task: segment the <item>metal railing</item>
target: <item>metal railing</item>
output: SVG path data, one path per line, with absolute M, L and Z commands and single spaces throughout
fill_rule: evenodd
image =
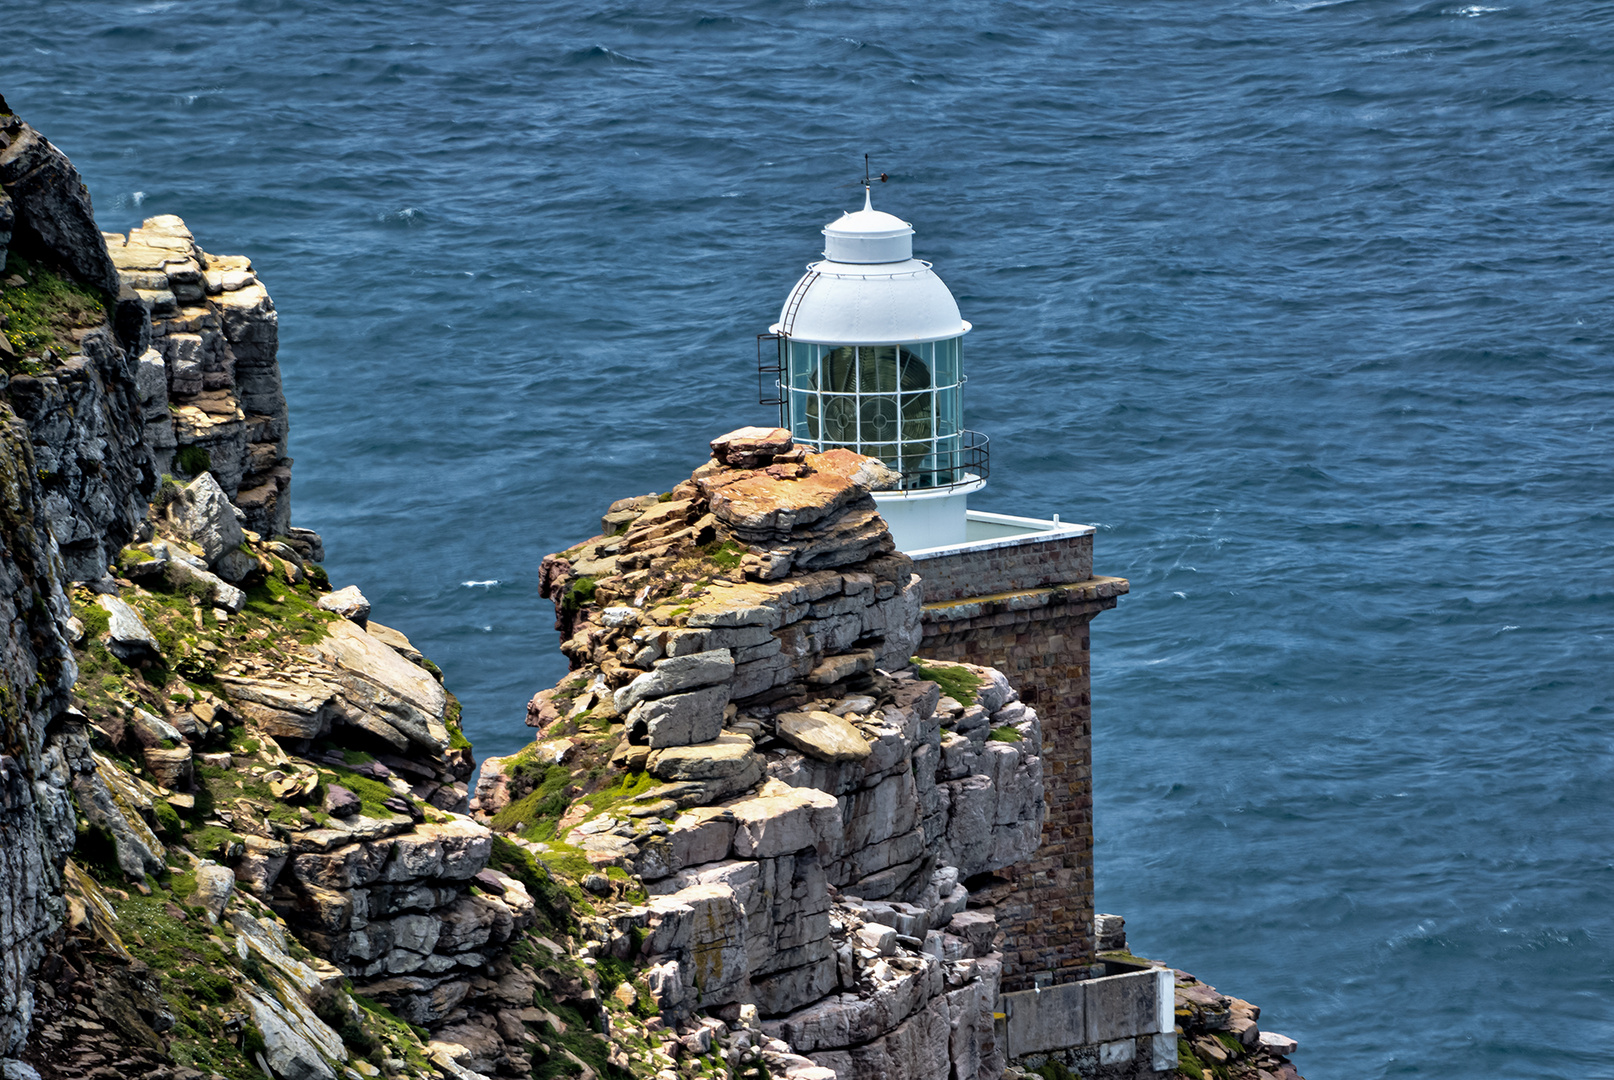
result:
M 990 470 L 989 438 L 982 433 L 966 429 L 959 433 L 957 446 L 947 449 L 938 449 L 926 455 L 924 467 L 902 469 L 901 491 L 938 490 L 986 480 Z M 864 453 L 857 444 L 818 443 L 797 439 L 796 444 L 818 452 L 834 448 L 845 448 Z M 887 461 L 894 469 L 897 463 Z

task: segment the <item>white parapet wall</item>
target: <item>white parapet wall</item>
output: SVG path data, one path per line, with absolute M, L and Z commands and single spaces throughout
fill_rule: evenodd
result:
M 1130 1066 L 1136 1071 L 1168 1072 L 1177 1066 L 1173 972 L 1167 967 L 1146 970 L 1000 995 L 998 1010 L 1005 1056 L 1009 1061 L 1070 1051 L 1084 1051 L 1101 1066 Z

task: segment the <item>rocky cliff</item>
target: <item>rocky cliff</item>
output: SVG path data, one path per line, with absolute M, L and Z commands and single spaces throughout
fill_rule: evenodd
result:
M 541 918 L 513 878 L 502 901 L 470 902 L 492 847 L 488 831 L 462 817 L 472 765 L 452 697 L 403 635 L 371 623 L 357 590 L 329 591 L 318 536 L 290 526 L 286 407 L 280 390 L 275 309 L 247 259 L 206 254 L 178 218 L 153 218 L 125 235 L 98 232 L 84 186 L 63 154 L 0 104 L 0 480 L 5 488 L 0 596 L 7 619 L 0 760 L 0 1051 L 5 1076 L 69 1076 L 431 1074 L 429 1039 L 378 1000 L 349 992 L 371 965 L 347 965 L 346 932 L 373 916 L 410 912 L 431 925 L 418 964 L 488 970 L 487 943 Z M 356 915 L 330 899 L 367 859 L 390 887 Z M 342 912 L 343 942 L 330 939 L 333 909 Z M 443 929 L 474 907 L 463 934 Z M 486 927 L 490 904 L 505 918 Z
M 1036 851 L 1043 822 L 1041 721 L 994 669 L 913 660 L 922 597 L 912 563 L 895 549 L 869 493 L 895 480 L 880 463 L 841 451 L 811 454 L 774 429 L 743 429 L 712 442 L 713 456 L 670 492 L 609 505 L 597 536 L 543 561 L 542 578 L 573 670 L 529 704 L 536 739 L 519 753 L 475 766 L 442 674 L 398 631 L 374 622 L 358 588 L 330 589 L 318 535 L 293 527 L 275 308 L 247 258 L 209 255 L 174 216 L 103 235 L 71 162 L 0 103 L 0 606 L 6 621 L 0 706 L 0 1077 L 92 1078 L 579 1077 L 997 1078 L 1036 1064 L 1046 1080 L 1064 1080 L 1059 1061 L 1010 1063 L 995 1031 L 997 872 Z M 1183 976 L 1177 991 L 1186 1076 L 1282 1072 L 1247 1006 Z
M 545 567 L 579 672 L 533 706 L 547 738 L 487 772 L 477 821 L 465 815 L 472 761 L 435 668 L 400 633 L 372 623 L 357 590 L 328 591 L 318 536 L 292 528 L 273 305 L 247 260 L 208 255 L 177 218 L 155 218 L 124 234 L 101 234 L 73 166 L 41 135 L 6 112 L 3 149 L 6 444 L 7 746 L 4 1049 L 22 1075 L 412 1075 L 657 1073 L 678 1060 L 720 1062 L 712 1031 L 763 1070 L 788 1015 L 846 998 L 847 1033 L 810 1044 L 819 1053 L 892 1055 L 956 1026 L 963 1072 L 992 1072 L 990 919 L 968 913 L 961 878 L 1024 856 L 1035 844 L 1039 808 L 1035 721 L 999 676 L 962 676 L 951 698 L 904 668 L 917 633 L 918 581 L 892 544 L 866 492 L 887 479 L 877 462 L 736 438 L 669 499 L 610 511 L 610 537 Z
M 869 492 L 896 479 L 876 461 L 842 451 L 817 454 L 794 448 L 782 432 L 749 428 L 713 442 L 714 457 L 668 494 L 614 503 L 597 537 L 546 561 L 543 574 L 574 669 L 560 685 L 536 696 L 528 712 L 540 738 L 515 758 L 484 762 L 474 811 L 544 863 L 579 870 L 595 914 L 584 922 L 585 955 L 617 984 L 611 995 L 631 1042 L 657 1030 L 683 1030 L 685 1050 L 716 1042 L 732 1056 L 759 1052 L 768 1070 L 805 1080 L 839 1077 L 1001 1076 L 1004 1063 L 994 1041 L 992 1010 L 1000 967 L 991 908 L 972 901 L 966 882 L 1029 857 L 1039 842 L 1042 808 L 1039 722 L 1000 673 L 956 665 L 914 668 L 908 659 L 919 635 L 918 579 L 908 558 L 895 552 Z M 655 1072 L 671 1066 L 651 1046 L 628 1058 Z M 639 1026 L 633 1009 L 657 1018 Z

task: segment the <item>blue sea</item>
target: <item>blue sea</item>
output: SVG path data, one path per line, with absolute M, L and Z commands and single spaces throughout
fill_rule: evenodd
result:
M 1098 908 L 1126 915 L 1132 946 L 1263 1006 L 1263 1026 L 1297 1037 L 1308 1079 L 1614 1077 L 1614 145 L 1614 4 L 1589 0 L 1420 0 L 915 3 L 609 0 L 605 3 L 252 0 L 10 0 L 0 94 L 74 158 L 107 230 L 180 213 L 210 251 L 250 255 L 277 302 L 292 429 L 295 522 L 323 532 L 333 581 L 353 584 L 443 667 L 480 753 L 507 753 L 529 738 L 523 703 L 565 670 L 535 574 L 542 556 L 592 534 L 611 499 L 669 487 L 704 459 L 708 438 L 772 415 L 756 403 L 755 346 L 832 218 L 860 204 L 864 153 L 878 174 L 874 204 L 906 218 L 975 327 L 966 342 L 968 424 L 993 440 L 992 480 L 976 508 L 1096 523 L 1098 572 L 1129 577 L 1132 594 L 1093 626 Z

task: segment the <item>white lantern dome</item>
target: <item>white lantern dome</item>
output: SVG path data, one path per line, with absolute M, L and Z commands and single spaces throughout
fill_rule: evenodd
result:
M 865 206 L 861 211 L 844 213 L 840 219 L 827 225 L 822 231 L 826 239 L 825 257 L 834 262 L 856 264 L 871 264 L 901 262 L 912 258 L 912 238 L 914 231 L 910 224 L 892 215 L 872 208 L 871 192 L 866 188 Z
M 892 345 L 960 337 L 972 327 L 962 318 L 955 298 L 927 262 L 912 258 L 913 226 L 893 215 L 874 210 L 868 192 L 863 210 L 847 214 L 823 228 L 825 260 L 811 264 L 787 298 L 771 331 L 799 342 L 841 345 Z

